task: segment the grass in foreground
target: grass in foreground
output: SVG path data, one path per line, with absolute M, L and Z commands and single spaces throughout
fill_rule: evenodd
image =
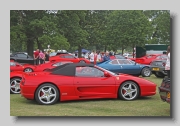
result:
M 158 90 L 156 90 L 157 94 L 153 96 L 149 97 L 145 97 L 132 101 L 125 101 L 117 99 L 113 99 L 93 100 L 73 101 L 63 102 L 57 102 L 56 104 L 52 105 L 38 105 L 35 101 L 27 100 L 23 97 L 20 96 L 20 94 L 11 94 L 10 97 L 10 116 L 160 116 L 164 117 L 166 116 L 170 116 L 170 104 L 161 101 L 159 95 Z M 144 79 L 147 79 L 156 83 L 157 85 L 157 89 L 163 79 L 157 78 L 153 75 L 151 77 L 147 77 Z

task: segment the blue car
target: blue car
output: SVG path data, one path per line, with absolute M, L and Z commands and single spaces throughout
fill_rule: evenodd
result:
M 98 63 L 97 66 L 98 66 L 113 72 L 116 73 L 123 73 L 132 75 L 137 76 L 143 75 L 141 76 L 145 77 L 149 77 L 151 75 L 151 71 L 149 65 L 145 65 L 139 64 L 129 59 L 112 59 L 114 60 L 109 60 L 104 62 Z

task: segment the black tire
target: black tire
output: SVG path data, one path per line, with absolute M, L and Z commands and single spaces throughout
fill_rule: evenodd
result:
M 158 78 L 164 78 L 165 76 L 163 73 L 159 72 L 155 72 L 154 75 Z
M 146 67 L 144 67 L 141 72 L 142 77 L 150 77 L 152 72 L 151 72 L 150 68 Z
M 138 86 L 135 82 L 131 81 L 127 81 L 123 83 L 122 83 L 118 91 L 118 95 L 120 99 L 121 97 L 121 99 L 129 101 L 134 100 L 137 98 L 138 98 L 139 94 L 139 90 L 140 91 Z M 127 92 L 129 91 L 130 89 L 130 92 Z M 127 95 L 124 94 L 128 93 L 127 94 Z M 125 90 L 127 89 L 128 91 Z
M 33 72 L 33 69 L 28 67 L 24 69 L 23 72 Z
M 22 78 L 18 77 L 10 79 L 10 94 L 20 94 L 20 82 Z
M 57 87 L 52 84 L 48 83 L 45 83 L 38 87 L 35 93 L 35 99 L 39 104 L 44 105 L 50 105 L 54 104 L 58 101 L 60 96 L 58 95 L 60 94 L 58 89 L 57 88 Z M 48 93 L 46 95 L 46 96 L 42 93 Z M 45 92 L 42 91 L 42 89 L 45 91 Z M 49 91 L 47 90 L 52 89 Z M 50 96 L 51 94 L 52 96 L 52 97 Z M 48 100 L 49 98 L 49 102 Z M 45 98 L 42 98 L 43 97 Z
M 79 63 L 87 63 L 83 60 L 80 60 Z

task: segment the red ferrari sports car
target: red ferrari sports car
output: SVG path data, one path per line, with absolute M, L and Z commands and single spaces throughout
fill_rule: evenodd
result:
M 51 61 L 70 61 L 74 63 L 81 63 L 79 62 L 85 63 L 89 63 L 91 62 L 87 59 L 83 58 L 77 58 L 74 56 L 70 54 L 66 53 L 62 54 L 60 54 L 55 56 L 51 56 L 49 59 Z
M 13 94 L 19 94 L 20 92 L 20 84 L 22 77 L 23 72 L 21 71 L 16 71 L 14 72 L 10 72 L 10 93 Z
M 16 71 L 31 72 L 36 72 L 43 71 L 47 69 L 51 69 L 64 64 L 67 63 L 74 63 L 70 61 L 56 61 L 54 62 L 50 62 L 38 65 L 34 65 L 26 64 L 22 65 L 16 62 L 10 62 L 10 71 Z
M 144 96 L 151 96 L 156 94 L 156 84 L 152 82 L 145 79 L 125 74 L 116 74 L 92 64 L 80 63 L 68 63 L 63 65 L 62 65 L 47 71 L 42 72 L 24 73 L 22 79 L 20 83 L 21 93 L 22 96 L 29 100 L 36 100 L 38 104 L 43 104 L 48 105 L 56 103 L 57 101 L 78 100 L 90 99 L 115 98 L 120 98 L 126 100 L 133 100 L 139 97 Z
M 160 59 L 167 59 L 167 55 L 165 54 L 151 54 L 140 58 L 136 58 L 135 61 L 136 63 L 143 64 L 150 65 L 150 64 L 153 60 Z

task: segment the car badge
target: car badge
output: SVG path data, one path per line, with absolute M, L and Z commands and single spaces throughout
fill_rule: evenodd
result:
M 117 80 L 119 80 L 119 77 L 116 77 Z

